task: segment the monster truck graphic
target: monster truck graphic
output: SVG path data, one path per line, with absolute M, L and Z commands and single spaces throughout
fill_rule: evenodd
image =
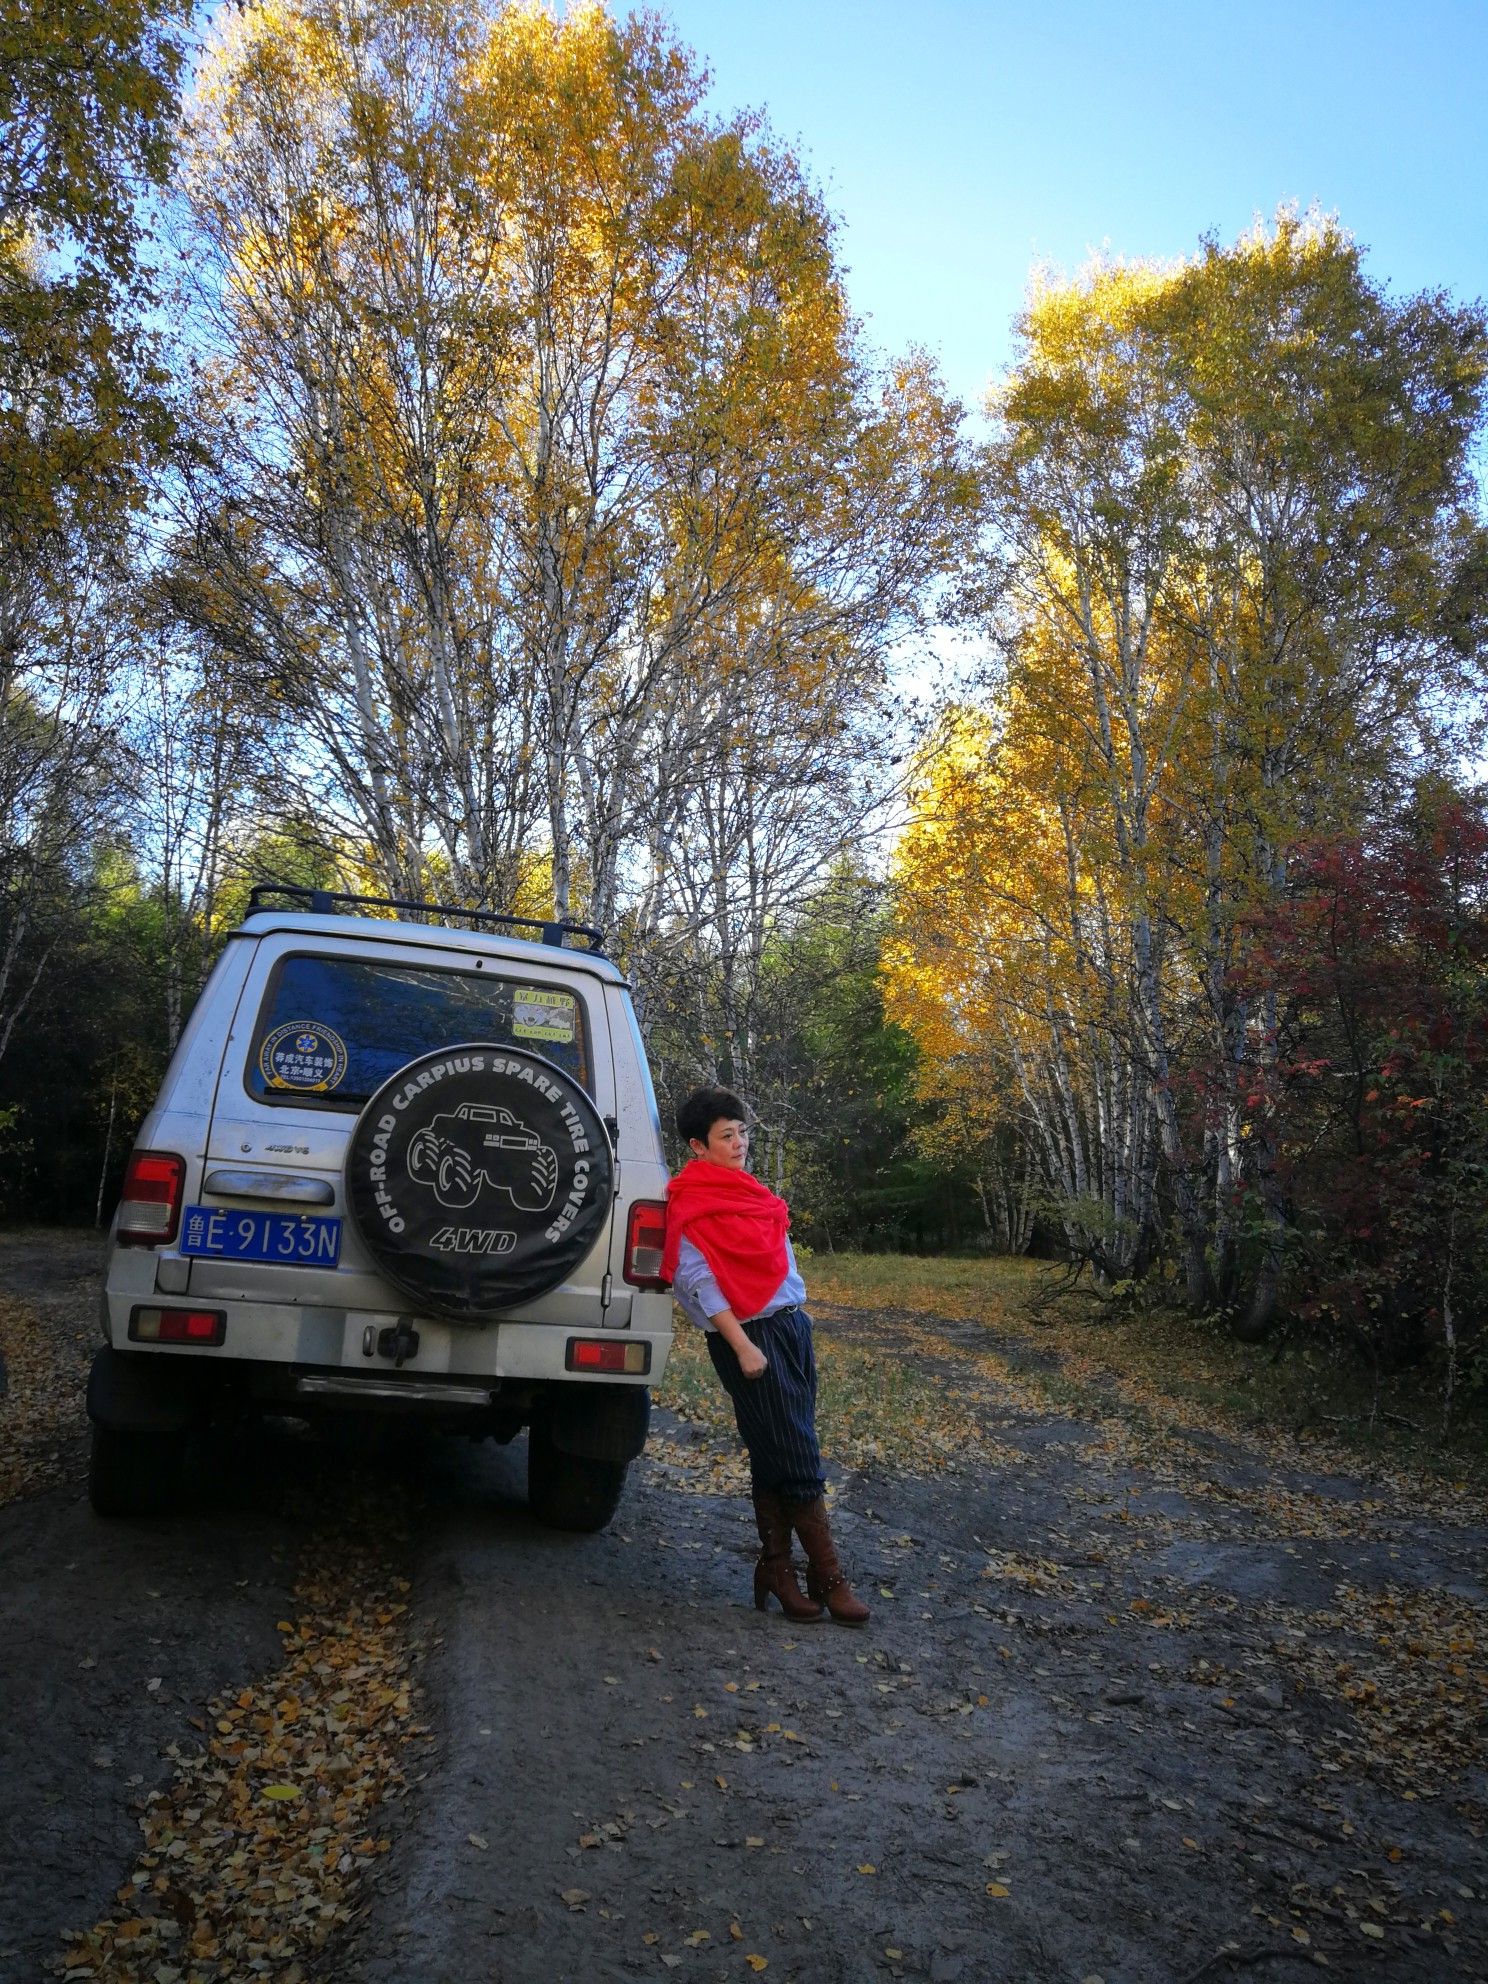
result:
M 545 1213 L 554 1200 L 558 1177 L 558 1156 L 512 1113 L 502 1106 L 468 1103 L 435 1118 L 416 1132 L 408 1147 L 407 1162 L 411 1178 L 432 1188 L 437 1199 L 446 1208 L 465 1209 L 475 1202 L 484 1183 L 508 1195 L 516 1211 Z

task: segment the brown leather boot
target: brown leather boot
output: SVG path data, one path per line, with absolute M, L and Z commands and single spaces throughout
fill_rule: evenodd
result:
M 812 1598 L 825 1603 L 833 1619 L 842 1624 L 856 1626 L 864 1624 L 871 1616 L 869 1607 L 855 1595 L 840 1565 L 831 1534 L 825 1500 L 818 1498 L 810 1503 L 793 1505 L 790 1511 L 796 1532 L 805 1548 L 808 1559 L 807 1588 Z
M 802 1593 L 791 1557 L 791 1508 L 779 1494 L 756 1490 L 752 1498 L 761 1545 L 761 1554 L 754 1569 L 754 1602 L 757 1610 L 766 1610 L 769 1596 L 773 1591 L 787 1617 L 798 1622 L 820 1621 L 824 1616 L 821 1605 Z

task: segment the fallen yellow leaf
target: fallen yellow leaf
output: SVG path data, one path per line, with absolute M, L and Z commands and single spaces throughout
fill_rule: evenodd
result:
M 760 1955 L 751 1953 L 747 1955 L 746 1960 L 754 1971 L 761 1972 L 768 1967 L 768 1959 Z
M 858 1865 L 857 1870 L 860 1875 L 875 1875 L 877 1870 L 875 1865 L 871 1863 L 863 1863 Z
M 300 1797 L 300 1788 L 292 1784 L 276 1783 L 263 1787 L 262 1796 L 267 1799 L 277 1801 L 291 1800 Z
M 997 1898 L 1007 1898 L 1010 1893 L 1009 1887 L 1000 1882 L 993 1881 L 986 1884 L 986 1892 L 990 1895 Z

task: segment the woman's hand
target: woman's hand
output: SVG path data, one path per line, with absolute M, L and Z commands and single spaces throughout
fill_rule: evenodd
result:
M 741 1371 L 745 1378 L 751 1380 L 758 1380 L 768 1368 L 768 1358 L 747 1338 L 737 1353 Z
M 734 1352 L 744 1377 L 752 1381 L 760 1379 L 768 1367 L 768 1359 L 746 1334 L 743 1326 L 731 1310 L 725 1309 L 712 1316 L 710 1320 Z

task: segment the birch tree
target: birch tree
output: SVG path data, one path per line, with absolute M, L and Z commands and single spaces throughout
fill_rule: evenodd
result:
M 1472 515 L 1469 464 L 1488 356 L 1483 313 L 1431 296 L 1396 304 L 1368 281 L 1354 246 L 1334 223 L 1282 214 L 1274 226 L 1170 268 L 1097 267 L 1083 280 L 1037 291 L 1024 321 L 1022 357 L 993 403 L 999 428 L 985 458 L 991 576 L 981 596 L 1003 641 L 1006 669 L 979 769 L 928 781 L 939 819 L 905 845 L 907 902 L 924 900 L 918 869 L 941 848 L 971 876 L 983 860 L 997 907 L 997 971 L 1014 941 L 1041 963 L 1012 986 L 994 974 L 986 1020 L 1012 1035 L 1024 1099 L 1042 1091 L 1046 1172 L 1068 1206 L 1127 1167 L 1139 1226 L 1172 1207 L 1189 1301 L 1219 1300 L 1244 1328 L 1264 1329 L 1277 1299 L 1287 1233 L 1277 1154 L 1286 1129 L 1276 1068 L 1278 992 L 1253 970 L 1253 928 L 1287 895 L 1294 850 L 1309 834 L 1346 832 L 1387 799 L 1412 754 L 1429 750 L 1442 701 L 1469 692 L 1484 533 Z M 1154 1192 L 1146 1124 L 1162 1155 Z M 1029 1012 L 1029 986 L 1043 996 L 1043 1021 Z M 1245 1101 L 1275 1096 L 1259 1116 Z
M 702 71 L 654 20 L 614 22 L 598 8 L 456 7 L 443 0 L 312 0 L 252 7 L 226 27 L 192 130 L 186 242 L 207 278 L 200 357 L 203 461 L 176 559 L 178 604 L 278 724 L 287 769 L 389 886 L 417 895 L 437 873 L 468 899 L 509 907 L 541 863 L 556 911 L 652 933 L 682 830 L 678 802 L 729 725 L 711 704 L 722 672 L 791 665 L 833 671 L 841 704 L 877 692 L 891 642 L 913 624 L 967 494 L 956 416 L 923 361 L 876 369 L 864 357 L 841 291 L 829 219 L 796 162 L 752 117 L 707 118 Z

